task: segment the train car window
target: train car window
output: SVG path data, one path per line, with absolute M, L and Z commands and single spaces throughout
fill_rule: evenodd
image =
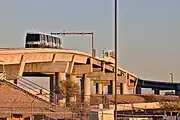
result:
M 42 47 L 44 47 L 45 41 L 45 35 L 43 34 L 39 35 L 41 36 L 41 43 L 40 43 Z
M 56 45 L 56 37 L 53 37 L 54 41 L 53 41 Z
M 53 47 L 53 38 L 54 37 L 50 36 L 50 46 Z
M 49 36 L 48 35 L 44 35 L 46 36 L 46 42 L 45 40 L 46 45 L 44 46 L 49 47 Z
M 60 40 L 59 42 L 60 38 L 57 38 L 57 42 L 58 44 L 57 46 L 59 49 L 60 45 Z
M 51 40 L 50 36 L 48 35 L 47 34 L 48 38 L 48 42 L 52 41 Z
M 53 37 L 53 47 L 57 48 L 56 47 L 56 37 Z
M 49 36 L 49 46 L 52 47 L 52 44 L 53 40 L 52 36 Z
M 53 37 L 51 35 L 51 47 L 53 47 L 53 41 L 54 43 L 53 38 Z
M 44 41 L 48 40 L 47 39 L 46 35 L 44 35 Z
M 51 41 L 51 36 L 48 35 L 48 40 L 49 46 Z
M 47 35 L 44 34 L 44 37 L 45 41 L 44 39 L 43 47 L 47 47 L 48 41 Z
M 45 35 L 43 34 L 41 34 L 41 40 L 44 41 L 45 41 Z
M 40 35 L 38 34 L 27 34 L 26 37 L 26 41 L 40 41 Z
M 56 47 L 59 48 L 59 42 L 58 39 L 60 38 L 56 38 Z
M 59 44 L 63 44 L 61 42 L 61 38 L 59 38 Z
M 47 34 L 46 36 L 45 34 L 47 43 L 49 42 L 49 38 Z
M 53 37 L 53 46 L 56 47 L 56 37 Z
M 59 40 L 59 48 L 62 48 L 62 42 L 60 37 Z

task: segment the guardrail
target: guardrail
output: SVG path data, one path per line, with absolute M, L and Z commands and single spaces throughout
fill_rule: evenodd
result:
M 37 96 L 42 99 L 48 102 L 50 102 L 56 104 L 57 104 L 57 94 L 53 93 L 55 92 L 50 91 L 47 89 L 27 79 L 19 76 L 17 76 L 13 74 L 8 74 L 8 76 L 15 77 L 17 78 L 14 83 L 16 85 L 22 89 L 26 90 L 27 91 L 36 96 Z

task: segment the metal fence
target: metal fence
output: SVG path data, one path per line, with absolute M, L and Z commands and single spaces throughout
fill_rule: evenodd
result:
M 113 120 L 114 113 L 111 111 L 108 112 L 109 107 L 110 109 L 110 104 L 113 105 L 113 102 L 109 103 L 111 102 L 103 95 L 94 95 L 86 96 L 88 95 L 83 95 L 83 91 L 80 91 L 80 93 L 76 95 L 72 95 L 75 97 L 76 101 L 74 102 L 67 102 L 62 104 L 58 104 L 58 99 L 57 94 L 46 89 L 24 78 L 10 74 L 7 75 L 14 77 L 18 78 L 18 82 L 16 83 L 12 83 L 4 79 L 6 74 L 0 74 L 0 79 L 8 85 L 12 86 L 17 88 L 25 94 L 19 94 L 19 92 L 16 92 L 15 95 L 11 94 L 11 96 L 7 98 L 7 96 L 5 93 L 2 97 L 1 95 L 0 104 L 0 118 L 11 118 L 15 117 L 22 118 L 39 120 L 42 119 L 71 119 L 75 120 L 76 119 L 85 120 L 89 119 L 98 120 L 102 120 L 106 118 L 106 117 L 110 120 L 111 117 Z M 118 119 L 121 120 L 125 120 L 130 118 L 134 119 L 137 118 L 141 118 L 154 119 L 158 120 L 163 118 L 163 114 L 157 116 L 155 112 L 150 113 L 153 115 L 147 115 L 146 107 L 142 108 L 134 107 L 133 103 L 132 103 L 130 112 L 128 113 L 118 113 Z M 136 111 L 138 110 L 144 110 L 144 115 L 138 115 Z M 89 102 L 85 101 L 85 97 L 89 99 Z M 99 106 L 103 104 L 103 105 L 106 109 L 102 109 L 104 108 Z M 54 101 L 51 101 L 51 98 L 55 98 Z M 130 106 L 124 106 L 124 108 L 128 107 Z

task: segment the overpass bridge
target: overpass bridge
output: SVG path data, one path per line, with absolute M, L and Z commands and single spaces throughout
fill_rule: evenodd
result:
M 0 61 L 2 61 L 0 68 L 0 72 L 3 72 L 3 67 L 7 74 L 6 79 L 10 81 L 13 81 L 19 78 L 26 76 L 45 76 L 50 77 L 50 91 L 53 92 L 56 86 L 60 86 L 60 81 L 66 80 L 77 81 L 77 78 L 82 78 L 81 85 L 82 83 L 85 98 L 83 99 L 88 102 L 90 98 L 90 81 L 94 81 L 96 88 L 96 94 L 102 94 L 103 88 L 104 86 L 108 86 L 108 93 L 113 95 L 115 91 L 114 76 L 114 59 L 110 58 L 111 57 L 104 56 L 104 58 L 100 58 L 87 53 L 73 50 L 61 49 L 34 48 L 0 48 Z M 153 81 L 140 79 L 135 75 L 121 68 L 118 68 L 118 94 L 128 94 L 128 90 L 136 88 L 136 93 L 139 94 L 141 93 L 141 88 L 152 88 L 155 92 L 155 94 L 159 94 L 159 90 L 175 90 L 178 95 L 180 92 L 180 83 L 173 83 Z M 59 102 L 64 103 L 65 101 L 60 98 Z M 75 99 L 71 98 L 71 102 Z M 12 75 L 9 74 L 14 74 Z
M 178 95 L 180 95 L 180 83 L 163 82 L 162 82 L 155 80 L 157 81 L 147 80 L 139 79 L 138 77 L 138 80 L 136 88 L 136 94 L 141 94 L 141 88 L 152 88 L 152 91 L 153 89 L 155 94 L 160 94 L 160 90 L 175 90 L 175 94 Z
M 115 91 L 114 76 L 114 59 L 104 55 L 104 58 L 100 58 L 87 53 L 78 51 L 62 49 L 58 49 L 36 48 L 5 48 L 0 50 L 0 61 L 2 61 L 0 72 L 3 72 L 4 69 L 7 74 L 6 79 L 10 81 L 16 81 L 18 75 L 19 77 L 28 76 L 37 76 L 37 75 L 41 76 L 46 75 L 50 77 L 50 90 L 52 93 L 56 86 L 60 86 L 60 81 L 67 80 L 73 81 L 77 81 L 77 78 L 82 78 L 82 82 L 84 94 L 84 101 L 89 101 L 90 97 L 90 81 L 94 81 L 96 88 L 96 93 L 101 95 L 103 86 L 108 86 L 108 92 L 113 95 Z M 119 93 L 123 94 L 127 94 L 128 90 L 132 89 L 136 86 L 137 80 L 137 76 L 121 68 L 118 68 L 118 85 Z M 65 104 L 65 99 L 59 99 L 59 103 Z M 70 98 L 71 101 L 74 101 L 74 98 Z M 9 74 L 15 75 L 13 76 Z

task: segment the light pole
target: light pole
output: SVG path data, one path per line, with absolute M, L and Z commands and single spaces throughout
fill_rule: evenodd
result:
M 115 15 L 115 22 L 114 20 L 115 24 L 114 22 L 115 31 L 114 36 L 115 34 L 115 47 L 114 45 L 115 49 L 115 120 L 117 120 L 117 56 L 118 58 L 117 53 L 117 31 L 118 33 L 117 24 L 117 18 L 118 20 L 117 15 L 118 17 L 117 12 L 117 4 L 118 6 L 117 0 L 115 0 L 115 5 L 114 3 L 115 7 L 115 11 L 114 9 L 115 13 L 114 11 Z
M 95 55 L 94 42 L 94 33 L 92 32 L 54 32 L 50 34 L 55 35 L 91 35 L 91 52 L 93 58 Z
M 174 81 L 174 74 L 172 73 L 168 73 L 170 74 L 170 79 L 172 84 Z
M 174 74 L 172 73 L 168 73 L 170 74 L 170 79 L 172 84 L 174 81 Z M 173 90 L 172 91 L 173 93 Z

